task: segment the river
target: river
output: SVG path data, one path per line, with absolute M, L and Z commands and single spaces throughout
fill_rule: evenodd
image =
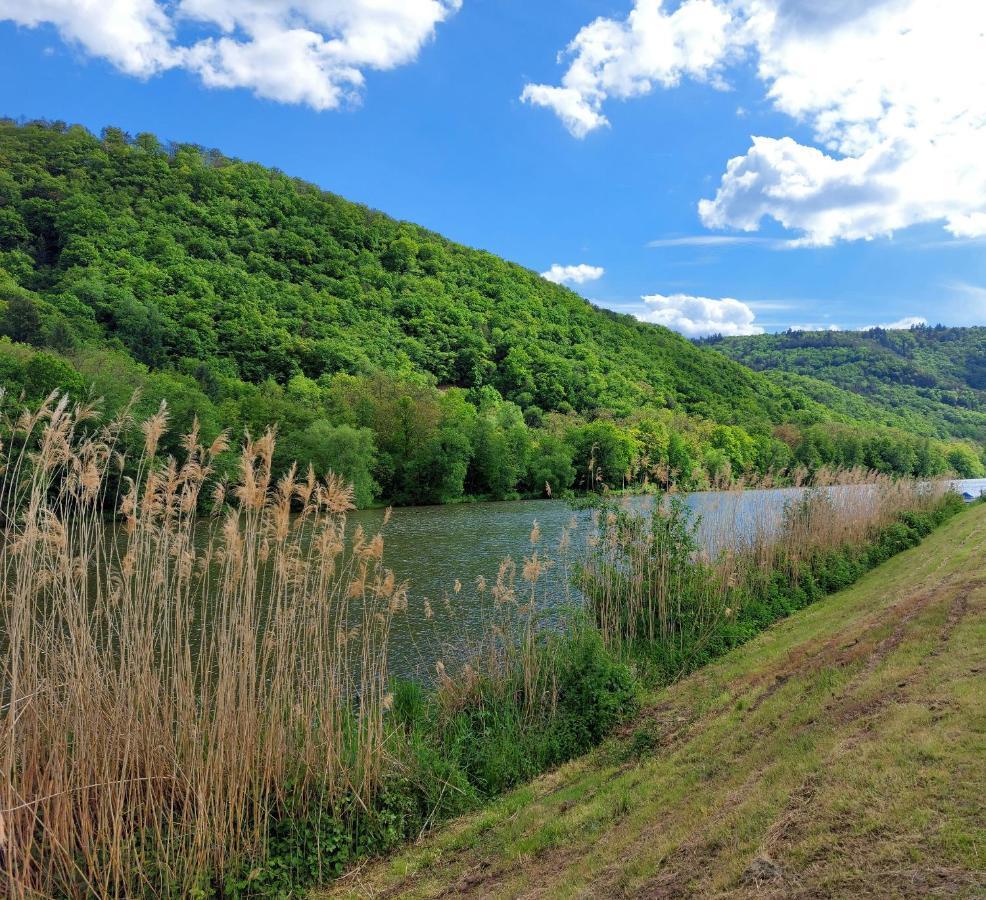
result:
M 572 547 L 580 547 L 592 518 L 592 510 L 576 510 L 562 500 L 532 500 L 395 508 L 388 524 L 383 528 L 384 510 L 362 510 L 351 515 L 370 535 L 382 529 L 385 537 L 384 561 L 400 579 L 409 582 L 409 609 L 396 618 L 391 638 L 391 672 L 402 675 L 429 675 L 436 661 L 456 658 L 483 629 L 490 614 L 490 601 L 475 588 L 479 577 L 493 583 L 501 560 L 510 557 L 520 565 L 531 552 L 530 534 L 536 521 L 540 530 L 540 554 L 557 559 L 559 542 L 566 527 L 574 523 Z M 686 495 L 686 503 L 701 520 L 700 541 L 713 549 L 725 534 L 749 533 L 755 528 L 777 528 L 786 503 L 804 493 L 802 488 L 732 492 L 699 492 Z M 563 567 L 556 564 L 545 576 L 538 591 L 540 603 L 554 609 L 572 600 Z M 954 482 L 955 489 L 977 495 L 986 490 L 986 479 Z M 636 509 L 654 501 L 651 497 L 631 497 L 627 502 Z M 827 489 L 833 491 L 866 490 L 856 487 Z M 456 594 L 456 581 L 462 588 Z

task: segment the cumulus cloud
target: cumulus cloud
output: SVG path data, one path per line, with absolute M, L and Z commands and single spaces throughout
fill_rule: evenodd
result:
M 89 54 L 105 58 L 122 71 L 132 75 L 147 76 L 176 64 L 179 55 L 171 45 L 172 22 L 156 0 L 28 0 L 0 0 L 0 20 L 10 20 L 27 27 L 36 27 L 46 23 L 54 26 L 65 40 L 80 47 Z
M 986 33 L 986 2 L 971 0 L 687 0 L 669 14 L 661 0 L 637 0 L 627 19 L 598 19 L 580 31 L 567 51 L 571 61 L 559 88 L 533 84 L 525 90 L 525 99 L 554 109 L 573 134 L 581 136 L 605 123 L 604 103 L 675 85 L 683 75 L 717 82 L 725 78 L 730 62 L 751 58 L 775 108 L 813 129 L 815 147 L 781 136 L 754 136 L 748 152 L 729 161 L 715 196 L 700 203 L 699 216 L 707 227 L 756 231 L 768 217 L 799 234 L 802 245 L 825 245 L 840 240 L 872 239 L 918 223 L 940 221 L 956 238 L 986 235 Z M 563 103 L 553 91 L 566 91 Z M 687 11 L 688 28 L 679 19 Z
M 247 88 L 259 96 L 281 102 L 304 103 L 323 111 L 358 99 L 367 69 L 386 70 L 412 61 L 434 33 L 436 26 L 459 8 L 462 0 L 180 0 L 173 2 L 147 0 L 0 0 L 0 18 L 31 27 L 51 23 L 65 39 L 92 55 L 104 58 L 126 73 L 145 77 L 178 66 L 196 72 L 209 87 Z M 191 43 L 179 43 L 175 34 L 182 24 L 194 25 L 199 38 Z
M 573 135 L 579 138 L 609 123 L 601 107 L 608 98 L 626 99 L 650 92 L 656 84 L 672 88 L 684 76 L 705 80 L 713 77 L 728 48 L 727 29 L 731 15 L 715 0 L 684 0 L 673 12 L 667 12 L 661 0 L 638 0 L 625 20 L 600 17 L 580 30 L 561 57 L 572 60 L 559 86 L 528 84 L 521 95 L 524 101 L 553 110 Z
M 715 299 L 681 294 L 667 295 L 655 294 L 642 297 L 647 307 L 645 311 L 637 314 L 638 320 L 665 326 L 690 338 L 695 338 L 718 334 L 728 336 L 762 334 L 764 329 L 754 323 L 755 314 L 749 305 L 733 298 Z
M 540 273 L 542 277 L 549 281 L 559 284 L 581 284 L 601 278 L 605 272 L 604 268 L 586 264 L 570 265 L 562 265 L 554 263 L 547 272 Z

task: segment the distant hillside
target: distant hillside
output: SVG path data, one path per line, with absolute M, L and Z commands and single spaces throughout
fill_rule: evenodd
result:
M 919 432 L 942 437 L 968 438 L 986 443 L 986 327 L 957 328 L 937 327 L 916 327 L 906 331 L 875 329 L 864 332 L 793 332 L 735 338 L 719 338 L 707 342 L 734 360 L 769 375 L 775 384 L 806 393 L 821 403 L 831 403 L 832 397 L 812 381 L 793 376 L 808 376 L 865 398 L 885 416 Z
M 292 459 L 341 472 L 356 484 L 358 501 L 443 502 L 467 495 L 497 497 L 581 488 L 634 486 L 654 476 L 695 487 L 742 475 L 783 474 L 794 467 L 854 464 L 921 475 L 955 466 L 955 447 L 916 439 L 936 427 L 885 430 L 910 424 L 842 394 L 813 398 L 806 385 L 766 377 L 669 331 L 600 309 L 527 269 L 340 198 L 274 170 L 190 145 L 164 146 L 150 134 L 132 138 L 113 128 L 97 137 L 78 126 L 0 122 L 0 335 L 0 382 L 10 395 L 38 399 L 54 388 L 100 396 L 111 413 L 139 387 L 141 414 L 168 400 L 176 433 L 197 419 L 204 433 L 280 428 L 278 469 Z

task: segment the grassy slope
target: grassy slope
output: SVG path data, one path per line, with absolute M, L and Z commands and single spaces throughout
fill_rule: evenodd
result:
M 652 699 L 639 721 L 589 756 L 512 793 L 490 809 L 459 821 L 396 857 L 354 873 L 336 886 L 331 896 L 807 896 L 983 896 L 986 891 L 986 821 L 983 817 L 986 669 L 981 649 L 986 645 L 986 505 L 963 512 L 918 548 L 895 558 L 853 587 L 797 614 L 712 666 Z

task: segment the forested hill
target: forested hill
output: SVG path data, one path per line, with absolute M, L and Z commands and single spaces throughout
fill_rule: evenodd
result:
M 469 494 L 495 496 L 637 482 L 661 470 L 690 485 L 748 473 L 854 462 L 892 471 L 944 470 L 959 447 L 918 442 L 908 433 L 870 427 L 901 422 L 862 406 L 817 403 L 801 386 L 781 384 L 669 332 L 592 306 L 573 292 L 545 281 L 531 271 L 355 204 L 278 172 L 193 146 L 164 146 L 149 134 L 132 138 L 113 128 L 96 137 L 79 126 L 0 123 L 0 328 L 9 340 L 0 345 L 0 377 L 11 395 L 40 396 L 51 387 L 98 394 L 112 413 L 139 386 L 143 411 L 167 398 L 179 430 L 197 416 L 205 433 L 279 426 L 282 463 L 291 457 L 341 471 L 356 482 L 360 500 L 443 501 Z M 837 421 L 852 447 L 837 452 L 814 438 Z
M 428 372 L 441 384 L 469 388 L 489 384 L 525 409 L 580 411 L 606 408 L 623 415 L 644 403 L 674 407 L 727 422 L 783 421 L 804 405 L 803 395 L 774 387 L 739 365 L 726 365 L 669 331 L 594 308 L 576 294 L 497 257 L 456 245 L 433 233 L 348 202 L 278 172 L 191 147 L 164 148 L 148 134 L 131 143 L 112 130 L 101 141 L 84 130 L 5 125 L 0 144 L 4 268 L 46 301 L 46 313 L 76 340 L 115 338 L 138 360 L 152 367 L 204 360 L 213 371 L 256 383 L 271 377 L 284 384 L 299 373 L 314 379 L 332 372 Z
M 791 378 L 791 373 L 819 380 L 861 396 L 890 414 L 908 416 L 907 427 L 938 436 L 969 438 L 986 443 L 986 327 L 959 328 L 917 326 L 907 330 L 872 329 L 864 332 L 798 332 L 716 340 L 708 342 L 730 357 L 756 370 L 768 372 L 776 384 L 803 390 L 825 403 L 825 392 L 803 378 Z

